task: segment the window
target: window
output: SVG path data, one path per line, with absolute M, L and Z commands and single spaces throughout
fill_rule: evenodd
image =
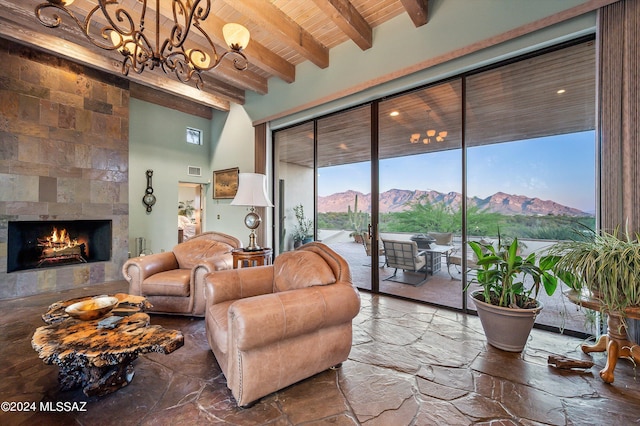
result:
M 202 130 L 188 127 L 186 129 L 186 142 L 190 144 L 198 145 L 202 145 L 203 144 L 202 135 Z
M 365 250 L 367 240 L 355 245 L 353 237 L 373 223 L 381 239 L 425 241 L 444 235 L 459 257 L 473 260 L 466 241 L 517 237 L 527 254 L 569 237 L 581 226 L 595 228 L 596 161 L 595 130 L 595 42 L 585 39 L 507 61 L 321 117 L 289 128 L 274 131 L 275 169 L 281 198 L 278 231 L 282 250 L 291 249 L 290 231 L 295 228 L 291 207 L 303 203 L 307 217 L 316 217 L 316 237 L 347 258 L 355 284 L 361 288 L 464 310 L 467 278 L 459 264 L 449 263 L 445 255 L 426 285 L 399 284 L 385 279 L 396 272 L 384 266 L 384 255 L 376 263 L 375 250 Z M 584 312 L 564 310 L 563 296 L 559 290 L 552 298 L 540 298 L 546 306 L 537 322 L 546 326 L 588 333 Z

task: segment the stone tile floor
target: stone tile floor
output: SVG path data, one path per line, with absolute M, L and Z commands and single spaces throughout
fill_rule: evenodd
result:
M 88 398 L 80 390 L 61 392 L 57 389 L 57 367 L 43 364 L 29 343 L 34 329 L 42 324 L 40 316 L 51 302 L 78 296 L 126 291 L 126 283 L 118 282 L 54 294 L 47 294 L 0 302 L 0 397 L 1 401 L 42 402 L 86 402 L 84 412 L 0 412 L 0 425 L 197 425 L 209 424 L 232 425 L 505 425 L 621 425 L 640 424 L 640 385 L 631 362 L 619 361 L 613 385 L 605 385 L 597 374 L 606 361 L 604 354 L 593 354 L 596 366 L 586 371 L 561 371 L 547 365 L 547 356 L 552 353 L 588 359 L 579 349 L 580 340 L 535 329 L 523 354 L 510 354 L 487 346 L 477 317 L 391 298 L 362 292 L 362 310 L 354 322 L 354 345 L 348 361 L 339 370 L 329 370 L 264 398 L 250 409 L 237 408 L 206 340 L 203 319 L 152 315 L 152 323 L 183 330 L 186 345 L 170 355 L 145 354 L 135 362 L 135 377 L 130 385 L 108 396 Z

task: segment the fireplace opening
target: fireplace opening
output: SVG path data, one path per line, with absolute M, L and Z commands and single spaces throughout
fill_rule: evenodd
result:
M 112 225 L 111 220 L 71 220 L 69 221 L 10 221 L 8 225 L 7 272 L 93 262 L 109 261 L 111 257 Z

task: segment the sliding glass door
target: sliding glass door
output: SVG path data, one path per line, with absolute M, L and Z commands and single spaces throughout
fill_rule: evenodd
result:
M 371 266 L 372 258 L 368 256 L 365 243 L 371 215 L 371 105 L 365 105 L 317 120 L 317 192 L 318 238 L 334 249 L 348 261 L 353 278 L 360 288 L 371 289 Z M 372 262 L 377 263 L 379 257 L 374 253 Z
M 276 210 L 276 232 L 274 236 L 274 246 L 277 254 L 291 250 L 302 243 L 305 237 L 314 238 L 313 224 L 315 205 L 314 191 L 315 183 L 314 144 L 314 122 L 308 122 L 291 128 L 279 131 L 274 134 L 274 156 L 276 175 L 274 194 Z
M 461 79 L 455 79 L 381 101 L 379 105 L 379 217 L 379 234 L 389 261 L 380 268 L 380 291 L 386 293 L 455 308 L 462 308 L 462 284 L 458 268 L 450 264 L 449 258 L 461 250 L 462 220 L 461 210 L 462 182 Z
M 277 212 L 275 239 L 279 253 L 295 248 L 299 227 L 296 208 L 301 206 L 312 225 L 314 238 L 325 242 L 348 260 L 355 284 L 362 289 L 463 310 L 473 308 L 464 289 L 473 290 L 474 258 L 467 241 L 482 240 L 498 244 L 518 237 L 523 254 L 541 251 L 560 240 L 567 239 L 580 227 L 595 228 L 595 47 L 590 39 L 465 74 L 321 117 L 274 133 Z M 550 327 L 589 332 L 584 312 L 569 306 L 560 291 L 551 298 L 541 295 L 545 307 L 537 323 Z
M 465 128 L 467 176 L 467 240 L 483 240 L 495 245 L 510 243 L 517 237 L 522 256 L 534 252 L 539 253 L 559 240 L 570 239 L 583 230 L 595 228 L 595 50 L 592 42 L 585 42 L 468 76 L 466 80 Z M 537 318 L 538 324 L 578 331 L 589 331 L 584 311 L 579 311 L 558 291 L 551 297 L 540 293 L 539 298 L 545 306 Z

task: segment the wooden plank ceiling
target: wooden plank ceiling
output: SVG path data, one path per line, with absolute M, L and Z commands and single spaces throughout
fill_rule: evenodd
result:
M 594 130 L 595 126 L 595 78 L 596 60 L 594 41 L 587 41 L 569 47 L 519 61 L 466 77 L 465 143 L 468 147 Z M 462 102 L 461 79 L 455 79 L 386 99 L 379 103 L 378 125 L 379 137 L 379 158 L 384 159 L 460 148 L 462 144 Z M 371 108 L 367 105 L 319 119 L 317 124 L 318 146 L 317 162 L 320 167 L 369 161 L 371 157 Z M 277 154 L 280 160 L 306 167 L 313 167 L 313 122 L 276 132 Z M 429 129 L 448 132 L 446 138 L 440 142 L 432 138 L 429 144 L 423 142 Z M 417 143 L 410 143 L 411 135 L 420 133 Z
M 179 82 L 174 75 L 168 75 L 157 69 L 152 71 L 146 70 L 141 74 L 130 72 L 128 78 L 135 83 L 181 97 L 218 110 L 228 110 L 231 103 L 243 104 L 247 89 L 262 94 L 267 93 L 269 78 L 278 78 L 287 82 L 295 81 L 296 66 L 308 60 L 320 68 L 330 67 L 329 50 L 342 43 L 351 42 L 365 50 L 372 46 L 372 28 L 406 12 L 417 27 L 427 23 L 427 0 L 211 0 L 211 12 L 202 26 L 214 43 L 218 52 L 227 50 L 222 34 L 222 25 L 235 21 L 250 30 L 251 40 L 244 52 L 249 60 L 248 70 L 238 71 L 228 59 L 221 66 L 205 73 L 203 88 L 199 90 Z M 113 74 L 120 74 L 122 57 L 118 51 L 103 50 L 89 43 L 72 19 L 62 12 L 57 11 L 63 22 L 59 28 L 47 28 L 36 19 L 34 8 L 47 0 L 1 0 L 0 5 L 0 37 L 31 46 Z M 97 0 L 76 0 L 67 7 L 82 20 L 96 4 Z M 171 28 L 173 14 L 170 0 L 160 0 L 161 27 Z M 148 0 L 148 9 L 145 21 L 152 41 L 155 33 L 155 1 Z M 143 2 L 139 0 L 118 0 L 119 5 L 132 12 L 134 17 L 140 14 Z M 95 26 L 107 22 L 98 12 Z M 205 38 L 194 37 L 194 41 L 205 47 Z M 186 4 L 195 0 L 181 0 Z

